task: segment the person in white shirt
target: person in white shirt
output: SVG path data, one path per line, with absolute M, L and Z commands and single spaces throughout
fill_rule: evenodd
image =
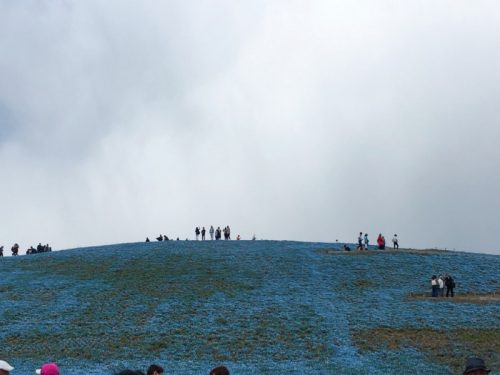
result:
M 363 250 L 363 233 L 361 232 L 359 233 L 358 242 L 358 250 Z
M 434 274 L 431 279 L 432 295 L 432 297 L 437 297 L 438 295 L 438 291 L 439 287 L 438 283 L 437 278 Z
M 439 276 L 438 280 L 438 284 L 439 288 L 438 294 L 440 297 L 444 297 L 444 283 L 443 276 Z
M 397 234 L 394 234 L 394 236 L 392 240 L 394 249 L 399 249 L 398 238 L 397 239 Z

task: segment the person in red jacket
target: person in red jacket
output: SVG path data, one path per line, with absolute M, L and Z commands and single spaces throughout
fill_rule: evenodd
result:
M 383 237 L 380 233 L 377 239 L 378 249 L 382 250 L 385 249 L 385 240 L 384 235 Z

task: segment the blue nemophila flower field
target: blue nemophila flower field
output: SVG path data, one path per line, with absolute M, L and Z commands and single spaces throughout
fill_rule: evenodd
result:
M 205 374 L 214 366 L 224 364 L 235 374 L 441 374 L 458 373 L 468 355 L 479 354 L 498 372 L 500 332 L 500 303 L 493 293 L 499 293 L 500 256 L 438 251 L 371 251 L 360 253 L 345 253 L 332 244 L 265 241 L 171 241 L 159 243 L 140 243 L 77 249 L 0 260 L 0 341 L 0 359 L 5 359 L 16 367 L 14 374 L 29 374 L 46 361 L 59 362 L 63 374 L 109 374 L 126 367 L 145 370 L 150 363 L 159 363 L 171 374 Z M 452 273 L 457 283 L 457 299 L 432 299 L 423 293 L 430 295 L 430 275 Z

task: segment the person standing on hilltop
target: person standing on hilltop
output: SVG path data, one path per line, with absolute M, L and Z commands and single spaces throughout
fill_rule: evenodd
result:
M 393 248 L 395 249 L 399 249 L 398 239 L 397 234 L 394 234 L 394 236 L 392 240 L 393 244 Z
M 432 293 L 431 296 L 434 297 L 438 297 L 438 291 L 439 287 L 438 283 L 437 278 L 434 274 L 431 278 L 431 289 Z
M 440 275 L 438 278 L 438 288 L 439 286 L 438 294 L 440 297 L 444 297 L 444 288 L 445 284 L 444 283 L 443 276 Z
M 379 232 L 379 235 L 377 239 L 377 241 L 378 249 L 383 250 L 385 249 L 385 239 Z
M 369 242 L 368 235 L 366 232 L 364 235 L 364 245 L 366 250 L 368 250 Z
M 0 246 L 0 257 L 3 257 L 3 254 L 4 246 Z
M 446 297 L 449 297 L 451 294 L 451 297 L 454 297 L 454 294 L 455 282 L 451 275 L 446 275 L 444 282 L 447 290 L 446 291 Z
M 197 227 L 195 228 L 195 232 L 196 240 L 197 240 L 199 239 L 200 231 L 199 227 Z
M 202 240 L 206 240 L 205 239 L 206 230 L 204 226 L 201 231 L 202 236 Z
M 360 232 L 358 238 L 358 248 L 356 249 L 360 250 L 363 250 L 363 234 L 364 233 Z
M 213 226 L 212 224 L 209 230 L 209 233 L 212 241 L 213 239 L 214 241 L 214 231 L 215 233 Z
M 231 240 L 231 236 L 230 238 L 231 231 L 229 225 L 227 227 L 227 239 L 230 240 Z

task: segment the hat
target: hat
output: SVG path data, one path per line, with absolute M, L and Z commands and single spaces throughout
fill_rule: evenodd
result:
M 46 375 L 59 375 L 59 371 L 58 366 L 54 363 L 47 363 L 49 364 L 45 364 L 40 368 L 42 369 L 37 369 L 36 372 L 37 374 Z
M 473 371 L 479 370 L 483 370 L 489 372 L 492 370 L 486 368 L 485 364 L 483 359 L 475 357 L 471 357 L 473 358 L 468 358 L 466 361 L 466 367 L 463 373 L 463 375 L 465 375 Z
M 7 361 L 0 360 L 0 370 L 9 371 L 11 371 L 15 368 L 6 362 Z

